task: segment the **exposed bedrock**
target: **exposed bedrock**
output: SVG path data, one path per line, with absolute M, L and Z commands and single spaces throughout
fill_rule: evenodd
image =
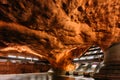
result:
M 103 50 L 105 50 L 111 45 L 114 43 L 120 42 L 120 0 L 68 0 L 0 0 L 0 51 L 4 52 L 4 48 L 9 47 L 8 50 L 12 49 L 10 47 L 14 47 L 14 48 L 19 46 L 19 51 L 25 51 L 29 53 L 44 57 L 45 58 L 50 62 L 54 69 L 55 70 L 62 70 L 69 71 L 74 70 L 75 66 L 73 65 L 72 60 L 73 58 L 81 56 L 91 45 L 96 45 L 100 46 Z M 24 45 L 24 49 L 22 49 L 23 47 Z

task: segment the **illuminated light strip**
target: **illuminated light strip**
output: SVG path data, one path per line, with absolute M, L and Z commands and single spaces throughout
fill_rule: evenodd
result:
M 90 50 L 101 49 L 99 48 L 101 47 L 95 47 L 93 48 L 88 49 Z
M 16 56 L 12 55 L 8 55 L 8 57 L 12 58 L 16 58 Z
M 79 60 L 79 58 L 75 58 L 72 60 L 77 61 Z
M 80 60 L 85 60 L 87 58 L 85 57 L 81 57 Z
M 38 61 L 40 59 L 36 58 L 34 58 L 32 59 Z
M 26 58 L 22 56 L 18 56 L 19 59 L 24 59 Z
M 103 52 L 101 49 L 100 52 Z
M 26 57 L 27 60 L 32 60 L 32 58 L 30 57 Z

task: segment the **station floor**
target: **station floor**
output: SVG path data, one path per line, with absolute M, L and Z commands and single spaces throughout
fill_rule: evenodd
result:
M 47 73 L 29 73 L 27 74 L 14 74 L 4 75 L 0 75 L 0 80 L 95 80 L 92 78 L 86 78 L 82 76 L 64 76 L 66 75 L 58 76 Z

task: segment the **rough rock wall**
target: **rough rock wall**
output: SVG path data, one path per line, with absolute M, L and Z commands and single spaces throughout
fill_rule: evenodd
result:
M 52 65 L 53 65 L 55 69 L 67 70 L 71 70 L 75 69 L 71 61 L 74 57 L 79 56 L 81 56 L 84 51 L 92 45 L 98 45 L 102 48 L 105 49 L 109 47 L 112 44 L 120 41 L 120 0 L 67 0 L 0 0 L 0 42 L 1 48 L 8 47 L 12 47 L 19 46 L 21 51 L 23 51 L 21 46 L 25 46 L 24 52 L 25 51 L 37 55 L 42 56 L 49 60 Z M 5 51 L 3 50 L 1 49 L 1 51 Z

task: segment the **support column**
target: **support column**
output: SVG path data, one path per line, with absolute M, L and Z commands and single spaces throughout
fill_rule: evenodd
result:
M 95 80 L 119 80 L 120 78 L 120 43 L 116 43 L 118 44 L 115 44 L 108 48 L 108 49 L 104 54 L 104 65 L 106 66 L 103 66 L 100 70 L 98 74 L 97 72 L 94 76 Z
M 67 71 L 68 72 L 74 71 L 75 67 L 75 65 L 71 63 L 67 64 L 65 64 L 65 62 L 61 64 L 58 63 L 56 67 L 55 68 L 54 63 L 52 66 L 54 67 L 52 67 L 55 75 L 65 75 Z

